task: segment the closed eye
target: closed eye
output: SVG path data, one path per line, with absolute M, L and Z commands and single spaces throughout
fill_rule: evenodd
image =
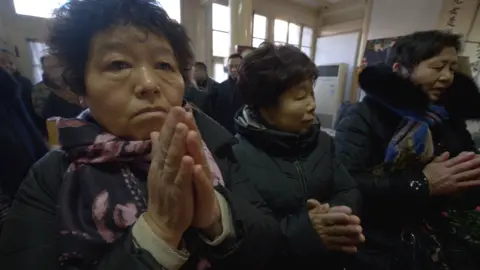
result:
M 122 61 L 113 61 L 108 65 L 108 69 L 111 70 L 115 70 L 117 71 L 130 68 L 132 67 L 129 63 Z
M 166 62 L 161 62 L 156 65 L 157 70 L 158 69 L 166 70 L 171 71 L 173 71 L 174 70 L 171 64 L 170 64 Z

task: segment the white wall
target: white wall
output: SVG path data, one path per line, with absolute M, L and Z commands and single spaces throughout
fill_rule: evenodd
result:
M 443 6 L 443 0 L 374 0 L 373 5 L 369 30 L 368 39 L 374 39 L 392 37 L 398 36 L 411 33 L 415 31 L 428 30 L 435 29 Z
M 321 37 L 317 39 L 315 59 L 315 65 L 323 65 L 344 63 L 348 64 L 348 69 L 344 94 L 344 100 L 350 100 L 350 94 L 353 74 L 356 67 L 356 57 L 359 38 L 359 32 L 355 32 L 351 33 L 337 35 Z

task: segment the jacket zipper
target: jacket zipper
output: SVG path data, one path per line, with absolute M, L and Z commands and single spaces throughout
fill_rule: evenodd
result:
M 305 175 L 301 166 L 300 162 L 296 159 L 295 158 L 294 164 L 296 168 L 297 172 L 299 176 L 300 183 L 302 190 L 303 194 L 306 195 L 307 193 L 307 188 L 306 184 Z

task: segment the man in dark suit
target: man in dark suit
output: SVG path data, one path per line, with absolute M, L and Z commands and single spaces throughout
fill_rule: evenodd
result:
M 207 113 L 229 131 L 233 134 L 236 133 L 234 125 L 234 117 L 237 111 L 243 107 L 245 103 L 240 91 L 238 91 L 236 86 L 238 74 L 237 71 L 239 66 L 243 59 L 241 54 L 236 53 L 229 56 L 227 64 L 228 79 L 221 83 L 216 87 L 213 90 L 209 98 L 209 103 L 210 107 Z

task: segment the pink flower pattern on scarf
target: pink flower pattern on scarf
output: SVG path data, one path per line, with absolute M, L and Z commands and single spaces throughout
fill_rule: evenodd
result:
M 107 133 L 98 131 L 98 127 L 86 121 L 78 119 L 59 119 L 57 123 L 60 133 L 64 130 L 69 130 L 68 134 L 83 135 L 82 140 L 91 137 L 90 144 L 83 144 L 79 146 L 77 142 L 66 139 L 67 144 L 61 143 L 72 161 L 65 175 L 59 198 L 59 216 L 61 223 L 60 236 L 60 249 L 59 260 L 61 265 L 68 265 L 69 260 L 83 260 L 86 265 L 94 265 L 98 262 L 106 245 L 112 244 L 124 234 L 128 228 L 134 224 L 138 218 L 146 209 L 147 204 L 145 194 L 138 185 L 142 182 L 138 180 L 129 168 L 133 166 L 147 172 L 149 164 L 148 156 L 151 150 L 151 141 L 126 141 Z M 203 141 L 203 149 L 211 171 L 213 186 L 224 185 L 224 181 L 220 170 L 206 144 Z M 107 173 L 102 169 L 103 164 L 120 164 L 118 173 L 112 172 Z M 203 270 L 212 267 L 206 259 L 200 259 L 196 269 Z M 94 224 L 95 228 L 87 228 L 88 224 Z M 78 205 L 84 205 L 80 209 Z M 89 209 L 84 206 L 90 205 Z

